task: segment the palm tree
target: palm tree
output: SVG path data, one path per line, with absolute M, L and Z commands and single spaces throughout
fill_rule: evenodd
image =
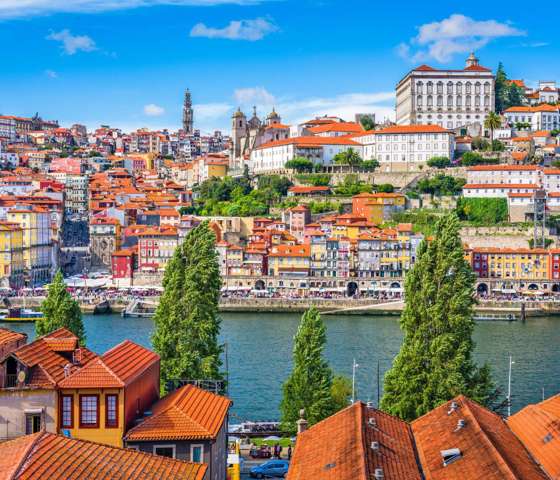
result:
M 335 164 L 346 165 L 351 166 L 351 171 L 353 172 L 355 166 L 359 165 L 364 161 L 361 157 L 358 152 L 352 149 L 348 149 L 335 155 L 333 159 Z
M 487 116 L 484 122 L 484 127 L 490 130 L 491 134 L 490 135 L 490 145 L 491 151 L 494 151 L 494 147 L 493 143 L 494 139 L 494 130 L 500 127 L 502 122 L 501 116 L 494 112 L 490 112 Z

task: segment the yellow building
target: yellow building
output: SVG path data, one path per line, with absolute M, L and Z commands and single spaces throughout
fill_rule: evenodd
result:
M 0 281 L 3 286 L 7 286 L 18 289 L 24 287 L 23 277 L 24 271 L 23 248 L 23 230 L 18 223 L 10 223 L 4 221 L 0 223 Z
M 60 430 L 74 438 L 97 442 L 119 447 L 123 446 L 123 437 L 127 430 L 132 427 L 136 419 L 142 416 L 159 397 L 160 360 L 158 355 L 143 347 L 127 340 L 90 362 L 82 368 L 59 382 L 59 400 L 58 417 Z
M 549 252 L 544 249 L 514 248 L 473 248 L 471 254 L 472 268 L 479 278 L 496 278 L 516 280 L 544 280 L 549 278 Z
M 24 205 L 15 207 L 7 212 L 7 218 L 8 222 L 18 224 L 22 230 L 23 256 L 25 282 L 30 286 L 40 285 L 50 281 L 52 275 L 53 267 L 54 248 L 50 213 L 45 208 Z
M 309 276 L 311 260 L 310 245 L 278 245 L 272 247 L 269 254 L 268 267 L 270 276 L 278 276 L 305 277 Z

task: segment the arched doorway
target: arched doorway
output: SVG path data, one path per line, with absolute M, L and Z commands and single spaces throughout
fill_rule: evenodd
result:
M 264 281 L 260 279 L 255 282 L 255 290 L 265 290 L 265 283 Z
M 477 287 L 477 293 L 480 295 L 486 295 L 488 292 L 488 285 L 484 283 L 480 283 Z
M 558 293 L 559 291 L 560 293 L 560 284 L 553 284 L 552 288 L 552 292 Z
M 392 284 L 391 282 L 390 288 L 393 289 L 399 289 L 401 286 L 399 282 L 393 282 Z
M 528 290 L 529 290 L 533 291 L 538 290 L 538 285 L 537 285 L 533 283 L 532 283 L 528 285 Z
M 358 290 L 358 286 L 356 282 L 349 282 L 347 285 L 347 296 L 350 297 L 354 296 L 357 292 Z

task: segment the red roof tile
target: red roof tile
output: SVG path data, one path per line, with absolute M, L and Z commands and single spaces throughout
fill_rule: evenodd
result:
M 411 423 L 416 444 L 426 480 L 502 480 L 506 479 L 519 480 L 543 480 L 547 478 L 505 423 L 502 418 L 462 395 L 453 400 L 457 405 L 457 409 L 451 410 L 451 402 L 447 402 Z M 444 467 L 441 451 L 449 449 L 459 449 L 462 457 Z M 459 419 L 464 421 L 464 426 L 458 428 Z
M 120 480 L 124 479 L 161 480 L 202 480 L 207 470 L 206 465 L 172 459 L 127 449 L 116 448 L 87 441 L 72 439 L 49 433 L 41 432 L 0 444 L 0 458 L 9 458 L 11 462 L 7 466 L 6 470 L 0 471 L 5 479 L 30 480 L 84 480 Z M 0 459 L 0 468 L 3 463 Z
M 215 439 L 223 425 L 229 408 L 232 403 L 228 398 L 214 394 L 191 385 L 186 385 L 163 398 L 152 407 L 153 414 L 127 433 L 125 439 L 129 441 L 208 439 Z
M 375 470 L 381 468 L 385 479 L 408 480 L 422 479 L 418 465 L 410 427 L 406 422 L 378 410 L 368 407 L 360 401 L 351 406 L 316 424 L 298 436 L 296 445 L 287 478 L 289 480 L 370 480 L 374 478 Z M 375 452 L 371 447 L 371 442 L 378 442 L 379 449 Z
M 536 405 L 529 405 L 509 418 L 507 422 L 509 426 L 550 477 L 555 479 L 560 478 L 560 396 L 556 395 Z
M 0 346 L 8 343 L 13 342 L 27 338 L 27 335 L 22 333 L 17 332 L 4 328 L 0 328 Z

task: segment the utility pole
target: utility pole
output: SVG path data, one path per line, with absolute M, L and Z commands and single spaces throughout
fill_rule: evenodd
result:
M 509 363 L 508 384 L 508 393 L 507 397 L 508 401 L 508 417 L 512 416 L 511 415 L 511 386 L 512 370 L 512 366 L 515 362 L 512 360 L 512 356 L 510 354 L 509 359 Z
M 353 359 L 352 376 L 352 394 L 351 403 L 353 404 L 355 401 L 355 378 L 356 370 L 359 366 L 359 364 L 357 364 L 355 358 Z
M 378 358 L 377 363 L 377 406 L 379 409 L 380 401 L 380 363 Z

